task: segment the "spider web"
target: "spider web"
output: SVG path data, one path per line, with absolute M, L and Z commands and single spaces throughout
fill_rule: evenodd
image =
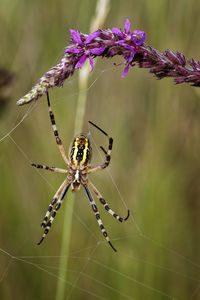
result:
M 142 227 L 136 218 L 133 210 L 128 221 L 122 225 L 113 220 L 99 207 L 102 219 L 112 241 L 118 250 L 117 254 L 113 253 L 102 236 L 89 208 L 86 204 L 84 210 L 88 210 L 88 216 L 83 216 L 79 200 L 80 197 L 87 203 L 87 196 L 83 193 L 76 193 L 76 208 L 73 213 L 74 219 L 72 242 L 66 279 L 59 276 L 59 266 L 60 252 L 58 247 L 49 250 L 49 245 L 54 245 L 54 241 L 46 243 L 40 251 L 34 246 L 36 234 L 43 234 L 35 227 L 39 228 L 38 218 L 42 216 L 50 201 L 48 197 L 44 191 L 45 202 L 38 200 L 34 203 L 37 208 L 33 215 L 40 211 L 37 221 L 33 219 L 35 232 L 34 235 L 20 236 L 20 229 L 9 245 L 0 245 L 0 257 L 1 261 L 0 274 L 0 283 L 2 290 L 2 299 L 7 299 L 7 286 L 13 281 L 13 276 L 20 285 L 25 274 L 29 279 L 29 291 L 34 299 L 34 285 L 38 283 L 37 276 L 39 280 L 39 289 L 44 284 L 45 288 L 42 292 L 43 298 L 50 290 L 51 285 L 55 294 L 57 280 L 63 281 L 66 285 L 66 291 L 65 300 L 76 299 L 130 299 L 186 299 L 191 300 L 198 299 L 200 288 L 200 281 L 199 277 L 200 265 L 188 257 L 184 252 L 180 252 L 162 242 L 151 237 Z M 20 154 L 27 163 L 27 167 L 32 162 L 31 155 L 27 153 L 19 137 L 15 138 L 14 134 L 24 122 L 28 126 L 30 118 L 39 111 L 47 115 L 46 107 L 35 103 L 28 107 L 19 121 L 17 115 L 17 123 L 0 138 L 1 145 L 10 142 Z M 106 197 L 105 182 L 109 184 L 109 189 L 114 191 L 114 197 L 116 201 L 111 203 L 111 196 L 109 201 L 110 207 L 115 210 L 115 202 L 121 202 L 120 210 L 116 208 L 116 212 L 123 211 L 129 207 L 128 202 L 121 191 L 120 186 L 109 167 L 105 172 L 94 176 L 95 184 Z M 51 180 L 49 175 L 44 172 L 34 169 L 46 188 L 53 194 L 58 186 Z M 46 239 L 59 241 L 55 232 L 61 231 L 62 211 L 55 220 L 54 225 Z M 103 158 L 99 150 L 99 144 L 88 126 L 92 142 L 98 157 L 101 162 Z M 109 73 L 110 69 L 98 70 L 96 76 L 88 90 L 90 90 L 100 78 L 105 71 Z M 181 286 L 188 285 L 190 298 L 183 297 Z M 63 104 L 64 98 L 54 100 L 52 107 L 53 109 Z M 169 286 L 179 282 L 179 289 L 174 289 L 175 293 L 167 291 Z M 75 242 L 82 234 L 85 240 L 80 247 Z M 18 214 L 20 226 L 27 221 L 27 217 L 23 220 L 23 215 Z M 12 224 L 10 232 L 14 232 L 16 224 Z M 152 225 L 156 226 L 156 218 L 152 218 Z M 59 116 L 55 113 L 57 123 L 59 123 Z M 120 164 L 120 174 L 124 171 Z M 150 251 L 154 252 L 154 256 L 149 255 Z M 40 155 L 41 163 L 45 159 Z M 76 93 L 67 98 L 72 99 Z M 60 126 L 57 125 L 61 136 Z M 8 208 L 5 205 L 4 211 Z M 26 207 L 23 211 L 28 211 Z M 34 208 L 32 204 L 30 209 Z M 104 175 L 106 178 L 103 182 Z M 118 228 L 113 232 L 115 227 Z M 102 180 L 103 184 L 99 184 Z

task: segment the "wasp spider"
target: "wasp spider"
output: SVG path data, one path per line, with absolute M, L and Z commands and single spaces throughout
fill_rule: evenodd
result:
M 90 190 L 91 189 L 94 193 L 100 202 L 109 213 L 120 222 L 123 222 L 127 220 L 129 216 L 129 210 L 126 218 L 123 218 L 118 215 L 112 210 L 110 208 L 104 199 L 101 194 L 89 179 L 87 175 L 103 169 L 104 169 L 109 165 L 111 152 L 113 143 L 113 139 L 104 131 L 96 125 L 90 121 L 89 122 L 106 136 L 107 136 L 109 142 L 107 152 L 101 145 L 100 149 L 101 148 L 105 155 L 106 159 L 102 164 L 96 165 L 91 165 L 90 163 L 92 154 L 92 150 L 91 146 L 90 141 L 84 134 L 80 134 L 75 137 L 73 141 L 69 150 L 69 158 L 67 158 L 62 142 L 59 136 L 55 121 L 54 115 L 50 105 L 49 96 L 47 92 L 47 101 L 49 110 L 49 114 L 54 133 L 56 140 L 58 146 L 63 159 L 67 166 L 67 169 L 56 168 L 34 163 L 31 165 L 37 168 L 49 170 L 54 172 L 63 173 L 67 175 L 67 176 L 55 194 L 49 206 L 45 216 L 41 225 L 41 227 L 45 228 L 44 233 L 41 239 L 37 245 L 40 245 L 48 233 L 55 217 L 57 213 L 70 186 L 73 191 L 79 190 L 81 185 L 83 186 L 86 192 L 92 209 L 95 215 L 100 228 L 103 234 L 107 241 L 114 251 L 117 251 L 112 244 L 104 227 L 96 204 Z

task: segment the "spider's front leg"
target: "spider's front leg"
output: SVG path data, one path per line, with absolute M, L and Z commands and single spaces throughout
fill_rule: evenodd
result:
M 67 174 L 68 172 L 68 170 L 54 167 L 50 167 L 45 165 L 37 164 L 32 163 L 31 166 L 33 166 L 37 168 L 42 169 L 48 170 L 54 172 L 63 173 Z
M 69 163 L 67 158 L 65 152 L 61 139 L 60 139 L 58 131 L 56 125 L 54 114 L 51 107 L 50 102 L 49 95 L 47 91 L 47 104 L 48 104 L 50 120 L 52 125 L 53 130 L 55 138 L 56 138 L 56 142 L 57 144 L 63 159 L 67 165 L 68 167 L 69 165 Z
M 98 126 L 92 122 L 90 120 L 89 123 L 91 124 L 105 135 L 107 136 L 109 142 L 108 146 L 108 150 L 106 151 L 101 145 L 100 148 L 104 153 L 106 157 L 106 161 L 99 165 L 93 166 L 88 167 L 88 174 L 90 174 L 100 170 L 104 169 L 108 166 L 110 162 L 112 149 L 113 145 L 113 138 L 111 137 L 103 130 Z

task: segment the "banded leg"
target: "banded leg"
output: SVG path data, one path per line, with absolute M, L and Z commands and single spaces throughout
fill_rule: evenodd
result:
M 59 198 L 67 182 L 68 182 L 66 178 L 59 188 L 53 198 L 50 204 L 49 205 L 48 209 L 46 213 L 42 223 L 41 226 L 43 228 L 45 227 L 51 212 L 53 208 L 53 207 Z
M 66 173 L 64 174 L 68 173 L 68 170 L 59 168 L 51 167 L 39 164 L 35 164 L 33 163 L 30 165 L 40 169 L 50 170 L 51 171 L 61 173 Z
M 123 218 L 118 215 L 111 209 L 110 208 L 100 193 L 90 180 L 88 180 L 88 184 L 91 188 L 99 200 L 100 202 L 108 212 L 109 213 L 115 218 L 119 221 L 122 222 L 126 221 L 129 218 L 130 212 L 128 208 L 128 212 L 126 218 Z
M 105 168 L 109 165 L 111 157 L 111 153 L 113 144 L 113 138 L 111 137 L 109 137 L 109 135 L 103 130 L 95 124 L 93 122 L 89 121 L 90 125 L 91 124 L 105 135 L 107 136 L 109 141 L 108 148 L 107 152 L 101 145 L 100 147 L 101 149 L 104 153 L 106 157 L 106 158 L 105 162 L 99 165 L 95 166 L 91 166 L 88 170 L 88 174 L 92 173 Z
M 48 233 L 52 224 L 53 221 L 60 207 L 67 192 L 70 186 L 71 182 L 67 182 L 69 181 L 67 180 L 65 181 L 65 185 L 56 204 L 55 209 L 54 209 L 50 218 L 48 222 L 44 227 L 46 227 L 44 231 L 44 233 L 41 239 L 38 243 L 38 245 L 40 245 Z
M 68 166 L 69 166 L 69 163 L 65 153 L 64 146 L 63 148 L 62 142 L 59 136 L 55 121 L 55 119 L 52 109 L 50 105 L 49 95 L 47 91 L 47 101 L 49 110 L 49 114 L 52 126 L 54 133 L 55 139 L 56 137 L 56 142 L 59 148 L 61 154 L 63 158 L 63 159 Z
M 106 239 L 109 244 L 114 251 L 117 252 L 117 251 L 112 244 L 104 227 L 101 219 L 100 216 L 98 209 L 94 200 L 88 186 L 86 185 L 88 184 L 83 184 L 83 185 L 85 189 L 91 205 L 93 212 L 94 212 L 98 223 L 103 235 Z

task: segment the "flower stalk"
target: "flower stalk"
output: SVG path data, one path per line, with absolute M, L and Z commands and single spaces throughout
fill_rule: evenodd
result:
M 69 46 L 66 47 L 61 61 L 47 72 L 32 89 L 32 90 L 23 97 L 17 101 L 17 105 L 22 105 L 38 99 L 50 89 L 56 86 L 59 87 L 63 85 L 65 80 L 76 71 L 75 70 L 82 67 L 88 58 L 91 66 L 91 71 L 93 71 L 93 61 L 96 57 L 111 58 L 117 55 L 124 57 L 124 71 L 121 77 L 125 77 L 128 73 L 129 69 L 136 64 L 141 68 L 146 68 L 159 79 L 167 77 L 173 77 L 176 84 L 187 82 L 194 86 L 200 86 L 200 63 L 193 59 L 187 60 L 181 52 L 167 50 L 162 53 L 145 43 L 145 32 L 140 30 L 130 31 L 130 23 L 128 18 L 125 23 L 125 29 L 121 30 L 117 28 L 107 29 L 100 29 L 95 31 L 88 35 L 82 33 L 71 29 L 71 38 L 69 42 Z

